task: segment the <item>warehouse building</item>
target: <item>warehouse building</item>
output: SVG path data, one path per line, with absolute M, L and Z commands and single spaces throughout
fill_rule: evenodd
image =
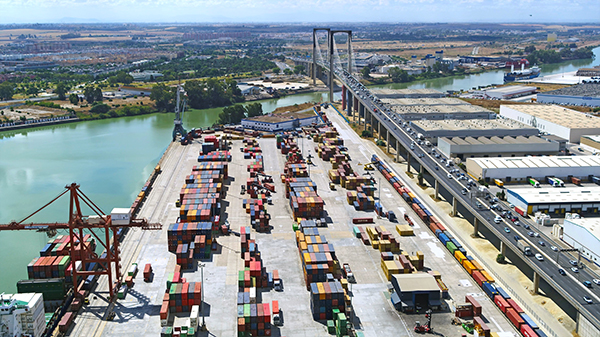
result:
M 414 120 L 410 122 L 410 127 L 414 129 L 416 133 L 421 133 L 435 145 L 439 137 L 489 137 L 496 136 L 500 137 L 509 136 L 535 136 L 540 133 L 537 129 L 509 119 L 463 119 L 459 120 L 451 119 L 446 119 L 442 120 Z
M 255 130 L 272 132 L 295 129 L 301 127 L 319 123 L 320 119 L 311 109 L 304 112 L 290 112 L 271 114 L 249 118 L 242 119 L 241 124 L 243 128 L 251 129 Z
M 581 137 L 580 142 L 581 146 L 589 149 L 593 152 L 600 152 L 600 135 L 585 135 Z
M 384 98 L 380 100 L 387 105 L 397 114 L 405 120 L 420 120 L 424 119 L 431 120 L 456 119 L 495 119 L 497 115 L 492 111 L 479 106 L 472 105 L 467 102 L 454 98 Z
M 487 181 L 495 179 L 500 179 L 506 182 L 525 182 L 530 177 L 537 179 L 541 181 L 545 181 L 545 177 L 550 176 L 560 178 L 565 178 L 571 176 L 579 178 L 586 178 L 590 175 L 597 175 L 600 170 L 600 157 L 596 156 L 554 156 L 544 157 L 513 157 L 491 158 L 467 158 L 466 165 L 468 174 L 478 179 L 483 179 Z
M 441 306 L 441 291 L 433 275 L 426 273 L 414 273 L 412 274 L 396 274 L 392 275 L 391 282 L 397 296 L 395 299 L 402 303 L 396 303 L 396 308 L 404 312 L 414 312 L 417 306 L 424 309 L 430 308 L 437 311 Z
M 583 187 L 577 187 L 557 188 L 553 187 L 533 188 L 534 187 L 523 188 L 507 189 L 506 192 L 507 201 L 531 214 L 539 211 L 544 213 L 564 216 L 566 212 L 574 213 L 589 214 L 593 215 L 597 214 L 600 206 L 600 187 L 594 186 L 587 186 Z
M 475 93 L 474 95 L 484 97 L 482 98 L 486 99 L 507 100 L 513 98 L 521 97 L 522 96 L 531 95 L 535 93 L 537 89 L 536 87 L 528 86 L 514 85 L 504 86 L 504 87 L 484 89 L 480 91 Z
M 563 225 L 563 241 L 575 248 L 580 249 L 582 256 L 598 265 L 600 261 L 600 219 L 596 218 L 593 219 L 587 218 L 581 219 L 565 219 Z
M 431 89 L 370 89 L 371 93 L 377 97 L 381 99 L 388 98 L 441 98 L 445 97 L 445 94 L 439 91 Z
M 539 103 L 555 104 L 568 105 L 585 106 L 600 107 L 600 83 L 583 83 L 555 90 L 537 94 L 537 99 Z
M 555 155 L 560 153 L 560 143 L 549 141 L 537 136 L 506 136 L 504 137 L 500 136 L 486 137 L 482 136 L 480 137 L 442 137 L 438 139 L 437 146 L 440 151 L 448 157 L 457 157 L 461 159 L 477 157 L 511 157 L 531 155 Z
M 527 105 L 501 105 L 500 110 L 501 116 L 515 120 L 537 128 L 541 132 L 549 133 L 566 139 L 572 143 L 576 143 L 580 141 L 581 136 L 588 135 L 600 134 L 600 118 L 584 113 L 554 105 L 547 105 L 529 104 Z

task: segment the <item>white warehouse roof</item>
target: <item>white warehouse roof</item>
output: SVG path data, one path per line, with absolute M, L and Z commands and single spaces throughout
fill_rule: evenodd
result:
M 600 219 L 596 218 L 581 218 L 577 219 L 565 219 L 564 225 L 572 225 L 580 227 L 587 231 L 596 238 L 600 240 Z
M 575 187 L 561 188 L 557 187 L 539 188 L 532 188 L 534 187 L 524 188 L 508 189 L 508 193 L 520 198 L 528 205 L 537 204 L 570 203 L 589 203 L 600 202 L 600 187 L 588 186 L 583 187 Z

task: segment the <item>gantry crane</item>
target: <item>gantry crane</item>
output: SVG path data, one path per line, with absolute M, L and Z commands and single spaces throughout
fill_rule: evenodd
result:
M 70 260 L 72 272 L 72 277 L 74 290 L 78 294 L 84 283 L 79 283 L 79 276 L 83 276 L 83 280 L 90 275 L 107 275 L 111 301 L 114 299 L 116 285 L 120 284 L 123 276 L 121 273 L 119 241 L 117 237 L 117 230 L 122 227 L 138 227 L 144 230 L 160 230 L 163 226 L 158 223 L 148 223 L 146 219 L 132 219 L 126 224 L 113 224 L 110 215 L 105 215 L 100 208 L 96 205 L 81 191 L 78 184 L 73 183 L 66 186 L 66 190 L 58 196 L 19 222 L 13 221 L 8 224 L 0 224 L 0 231 L 9 230 L 35 230 L 55 234 L 58 229 L 68 229 L 70 238 Z M 67 223 L 26 223 L 24 222 L 63 196 L 68 193 L 70 194 L 69 213 L 69 219 Z M 89 231 L 94 238 L 102 245 L 106 252 L 106 258 L 101 258 L 84 243 L 84 231 Z M 76 270 L 76 261 L 81 261 L 83 267 L 88 263 L 96 262 L 100 268 L 96 271 Z M 94 217 L 84 216 L 81 211 L 82 201 L 98 216 Z M 79 249 L 88 251 L 77 254 L 75 242 L 80 242 Z M 104 230 L 104 239 L 101 235 L 92 229 Z M 110 234 L 112 230 L 112 242 Z M 113 275 L 117 278 L 113 281 Z M 115 269 L 113 274 L 113 263 Z
M 181 85 L 178 85 L 176 91 L 177 89 L 176 96 L 176 101 L 175 114 L 173 136 L 173 141 L 177 140 L 177 134 L 181 135 L 182 138 L 187 136 L 187 132 L 183 127 L 183 123 L 182 121 L 183 115 L 186 105 L 186 101 L 185 97 L 187 94 Z M 181 95 L 185 96 L 182 99 Z

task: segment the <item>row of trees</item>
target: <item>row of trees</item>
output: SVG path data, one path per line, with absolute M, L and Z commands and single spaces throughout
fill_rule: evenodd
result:
M 195 109 L 201 109 L 226 106 L 236 103 L 243 102 L 244 98 L 234 79 L 228 79 L 222 81 L 215 78 L 210 78 L 206 81 L 192 80 L 185 82 L 185 89 L 187 96 L 188 106 Z M 158 84 L 153 87 L 150 97 L 155 103 L 156 108 L 160 111 L 174 112 L 176 96 L 176 89 L 162 84 Z
M 251 103 L 250 105 L 244 106 L 240 104 L 225 107 L 218 117 L 218 124 L 240 124 L 241 120 L 247 117 L 252 117 L 259 116 L 263 114 L 262 105 L 259 103 Z
M 573 50 L 572 52 L 570 48 L 563 48 L 558 52 L 554 50 L 534 50 L 526 57 L 530 64 L 538 64 L 543 63 L 547 64 L 552 63 L 556 63 L 560 62 L 564 60 L 575 59 L 584 59 L 593 58 L 593 51 L 589 48 L 581 48 Z

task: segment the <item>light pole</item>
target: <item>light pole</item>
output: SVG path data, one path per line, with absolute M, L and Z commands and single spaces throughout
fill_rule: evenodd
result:
M 201 263 L 199 265 L 201 269 L 201 308 L 200 313 L 201 311 L 202 320 L 201 331 L 206 331 L 205 319 L 203 311 L 203 304 L 205 300 L 204 295 L 204 287 L 205 287 L 203 275 L 203 270 L 205 266 L 206 265 Z

